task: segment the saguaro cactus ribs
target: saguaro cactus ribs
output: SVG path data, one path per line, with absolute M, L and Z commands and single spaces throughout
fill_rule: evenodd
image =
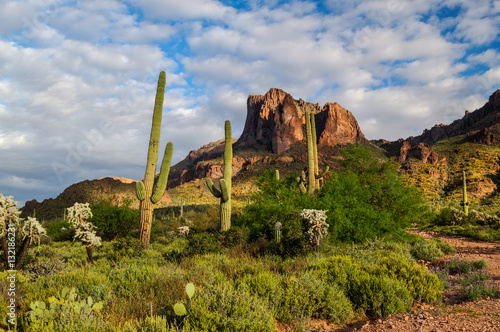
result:
M 231 194 L 232 162 L 233 153 L 232 150 L 231 124 L 229 120 L 225 120 L 225 138 L 224 163 L 223 178 L 219 180 L 220 190 L 216 188 L 211 179 L 207 177 L 206 182 L 210 191 L 215 197 L 220 198 L 220 210 L 221 230 L 226 231 L 230 229 L 231 223 Z
M 166 75 L 163 70 L 159 76 L 153 116 L 151 133 L 150 137 L 145 176 L 143 181 L 138 181 L 136 185 L 136 193 L 140 203 L 139 209 L 140 213 L 139 239 L 144 243 L 146 250 L 149 246 L 154 206 L 159 202 L 165 192 L 168 178 L 173 151 L 173 146 L 172 142 L 168 142 L 165 151 L 161 166 L 160 174 L 153 195 L 153 191 L 158 154 L 160 137 L 162 113 L 165 87 L 166 81 Z

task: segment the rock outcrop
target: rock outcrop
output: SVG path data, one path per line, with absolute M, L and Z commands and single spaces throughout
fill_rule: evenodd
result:
M 455 121 L 449 125 L 441 124 L 436 125 L 430 129 L 425 129 L 421 136 L 412 137 L 391 142 L 381 141 L 380 146 L 391 156 L 395 156 L 399 162 L 405 162 L 409 157 L 414 157 L 424 162 L 430 163 L 434 165 L 446 165 L 446 159 L 440 156 L 432 149 L 432 145 L 436 142 L 460 135 L 466 135 L 465 140 L 472 142 L 482 143 L 488 145 L 493 143 L 500 142 L 500 90 L 497 91 L 491 95 L 488 102 L 482 107 L 472 112 L 466 111 L 464 117 Z M 498 128 L 493 130 L 490 128 Z
M 423 133 L 418 138 L 420 141 L 432 144 L 432 143 L 449 138 L 454 136 L 466 134 L 471 131 L 478 130 L 491 125 L 493 123 L 481 123 L 487 121 L 487 117 L 491 114 L 498 113 L 500 110 L 500 90 L 498 90 L 489 97 L 489 101 L 482 107 L 472 112 L 466 111 L 464 117 L 455 121 L 449 125 L 440 124 L 435 126 L 430 129 L 425 129 Z M 491 120 L 494 122 L 499 122 L 499 117 L 495 117 Z M 477 128 L 480 123 L 482 128 Z
M 397 158 L 398 162 L 402 163 L 408 159 L 413 157 L 423 162 L 438 166 L 442 165 L 446 165 L 446 158 L 441 156 L 432 149 L 430 145 L 422 142 L 417 145 L 412 147 L 410 140 L 406 140 L 402 142 L 399 154 Z
M 365 139 L 357 122 L 353 115 L 347 110 L 343 108 L 337 103 L 327 103 L 315 118 L 319 138 L 318 145 L 330 145 L 330 146 L 351 144 Z
M 276 154 L 280 154 L 287 150 L 295 143 L 304 140 L 304 112 L 308 111 L 316 114 L 315 118 L 318 141 L 318 145 L 336 145 L 353 143 L 366 140 L 357 122 L 353 115 L 336 103 L 328 103 L 322 108 L 317 104 L 308 103 L 302 100 L 296 100 L 289 94 L 282 90 L 273 88 L 264 95 L 250 95 L 247 101 L 247 116 L 243 133 L 236 143 L 234 148 L 245 148 L 249 147 L 271 151 Z

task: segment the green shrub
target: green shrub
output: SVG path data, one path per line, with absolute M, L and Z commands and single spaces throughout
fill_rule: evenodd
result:
M 462 286 L 466 286 L 477 283 L 492 280 L 492 277 L 482 272 L 472 272 L 461 276 L 458 281 Z
M 187 249 L 187 254 L 190 255 L 204 255 L 204 254 L 220 252 L 222 248 L 220 243 L 214 234 L 207 232 L 203 232 L 201 233 L 197 233 L 189 237 L 189 243 Z
M 494 283 L 475 282 L 463 288 L 463 295 L 461 298 L 462 301 L 473 301 L 484 298 L 489 297 L 494 297 L 498 296 L 497 288 Z
M 299 273 L 297 276 L 283 277 L 282 282 L 282 292 L 278 304 L 276 318 L 283 322 L 301 321 L 300 320 L 313 318 L 326 319 L 331 322 L 338 323 L 344 323 L 353 317 L 353 311 L 351 303 L 339 287 L 335 284 L 329 284 L 321 280 L 312 274 L 306 273 Z
M 438 246 L 437 243 L 429 240 L 423 240 L 416 243 L 411 250 L 411 253 L 414 258 L 418 260 L 423 260 L 431 262 L 434 262 L 444 255 Z
M 99 201 L 90 204 L 93 216 L 88 221 L 97 227 L 96 232 L 98 236 L 105 240 L 109 241 L 117 239 L 120 236 L 125 236 L 133 230 L 139 229 L 139 211 L 131 208 L 130 207 L 132 200 L 123 200 L 120 206 L 115 205 L 109 200 L 101 199 Z
M 62 261 L 63 260 L 57 259 L 53 259 L 49 260 L 44 260 L 36 262 L 31 263 L 24 266 L 23 270 L 26 274 L 30 276 L 35 280 L 39 277 L 48 276 L 53 275 L 59 273 L 66 268 L 67 264 Z
M 456 253 L 456 249 L 449 243 L 440 239 L 436 238 L 429 240 L 435 243 L 436 243 L 437 247 L 442 251 L 444 255 L 449 255 L 454 254 Z
M 254 192 L 251 199 L 252 203 L 245 206 L 244 213 L 238 216 L 234 221 L 234 225 L 243 225 L 249 228 L 250 232 L 250 240 L 254 241 L 260 238 L 270 240 L 274 239 L 274 226 L 277 221 L 281 222 L 285 228 L 285 223 L 289 220 L 297 218 L 299 211 L 305 208 L 312 208 L 312 199 L 310 195 L 301 194 L 295 181 L 295 176 L 290 175 L 283 181 L 278 181 L 275 176 L 275 171 L 269 170 L 257 180 L 257 185 L 259 190 Z
M 159 271 L 157 264 L 145 261 L 144 259 L 132 259 L 128 261 L 124 259 L 120 264 L 126 265 L 119 269 L 113 269 L 110 273 L 108 277 L 110 281 L 111 285 L 115 292 L 115 295 L 126 298 L 132 298 L 136 297 L 139 289 L 144 282 L 149 279 L 154 277 Z
M 291 215 L 285 220 L 282 221 L 282 229 L 281 227 L 282 235 L 281 240 L 278 244 L 274 239 L 269 242 L 268 253 L 286 258 L 306 255 L 312 252 L 312 247 L 305 235 L 307 230 L 307 226 L 303 219 L 298 215 L 300 214 L 296 213 Z
M 361 274 L 356 278 L 350 279 L 348 294 L 356 309 L 363 309 L 368 317 L 384 317 L 391 314 L 406 312 L 411 308 L 412 298 L 410 293 L 402 282 L 383 275 L 371 275 L 365 272 Z
M 282 287 L 282 277 L 279 275 L 266 270 L 263 271 L 260 271 L 254 274 L 246 274 L 237 279 L 236 282 L 238 289 L 244 285 L 249 293 L 267 301 L 273 315 L 275 318 L 277 310 L 280 309 L 280 301 L 283 292 Z
M 453 258 L 448 262 L 444 263 L 444 268 L 447 268 L 450 274 L 465 274 L 474 271 L 486 268 L 488 263 L 483 259 L 475 261 L 470 261 L 462 260 L 457 258 Z
M 51 296 L 58 293 L 64 286 L 69 285 L 76 287 L 78 294 L 85 298 L 90 296 L 96 301 L 100 301 L 107 300 L 111 293 L 112 288 L 106 275 L 100 273 L 86 268 L 76 268 L 64 270 L 57 274 L 48 276 L 40 277 L 33 283 L 30 284 L 26 290 L 27 300 L 29 302 L 40 301 L 46 301 Z
M 378 259 L 374 260 L 374 265 L 368 268 L 368 271 L 372 274 L 381 274 L 386 275 L 403 283 L 406 287 L 415 301 L 424 301 L 430 303 L 434 302 L 441 298 L 441 292 L 444 287 L 438 276 L 427 271 L 425 267 L 418 265 L 412 260 L 392 252 L 386 252 L 382 255 L 378 255 Z
M 275 331 L 274 320 L 271 313 L 264 300 L 260 299 L 259 297 L 250 295 L 249 292 L 241 288 L 236 290 L 229 282 L 219 282 L 200 290 L 196 295 L 189 314 L 184 321 L 185 328 L 197 331 Z
M 123 257 L 139 257 L 142 255 L 144 248 L 144 244 L 137 238 L 135 238 L 128 236 L 119 238 L 112 244 L 113 250 L 113 254 L 114 258 L 119 260 Z
M 487 267 L 487 263 L 485 259 L 480 259 L 482 260 L 473 261 L 472 264 L 472 268 L 475 270 L 481 270 L 486 268 Z
M 131 320 L 126 322 L 121 326 L 114 331 L 119 332 L 135 332 L 139 331 L 144 332 L 176 332 L 180 330 L 175 327 L 169 326 L 169 324 L 166 317 L 164 316 L 153 315 L 153 317 L 148 316 L 143 320 Z M 184 329 L 184 331 L 188 332 L 188 329 Z
M 230 248 L 235 246 L 244 244 L 248 241 L 250 232 L 248 228 L 243 226 L 232 226 L 228 231 L 222 232 L 219 236 L 219 240 L 222 246 L 226 248 Z
M 75 231 L 67 220 L 63 220 L 65 221 L 56 222 L 52 223 L 47 226 L 47 235 L 50 236 L 53 241 L 72 241 L 74 237 L 75 233 Z

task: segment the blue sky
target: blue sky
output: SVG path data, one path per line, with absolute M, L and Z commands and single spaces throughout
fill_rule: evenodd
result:
M 180 161 L 192 150 L 223 137 L 223 120 L 231 120 L 235 139 L 241 134 L 246 116 L 246 100 L 249 94 L 264 94 L 271 88 L 281 88 L 296 98 L 316 103 L 337 102 L 355 115 L 366 138 L 392 140 L 418 135 L 435 124 L 448 123 L 482 106 L 493 92 L 500 88 L 500 59 L 499 55 L 500 1 L 415 0 L 293 1 L 263 0 L 234 1 L 224 0 L 123 0 L 36 0 L 14 1 L 0 0 L 0 193 L 13 196 L 23 205 L 26 200 L 55 197 L 69 185 L 83 180 L 111 176 L 139 179 L 143 178 L 157 77 L 162 69 L 168 74 L 162 129 L 162 147 L 170 140 L 174 143 L 174 163 Z

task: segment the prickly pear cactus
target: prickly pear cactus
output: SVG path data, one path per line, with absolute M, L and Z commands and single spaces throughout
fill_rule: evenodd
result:
M 191 308 L 192 304 L 191 305 L 191 300 L 194 294 L 194 290 L 195 290 L 194 284 L 190 283 L 189 282 L 186 286 L 185 290 L 187 298 L 187 300 L 186 304 L 184 304 L 180 302 L 176 303 L 173 308 L 176 315 L 179 316 L 186 316 L 189 312 Z

